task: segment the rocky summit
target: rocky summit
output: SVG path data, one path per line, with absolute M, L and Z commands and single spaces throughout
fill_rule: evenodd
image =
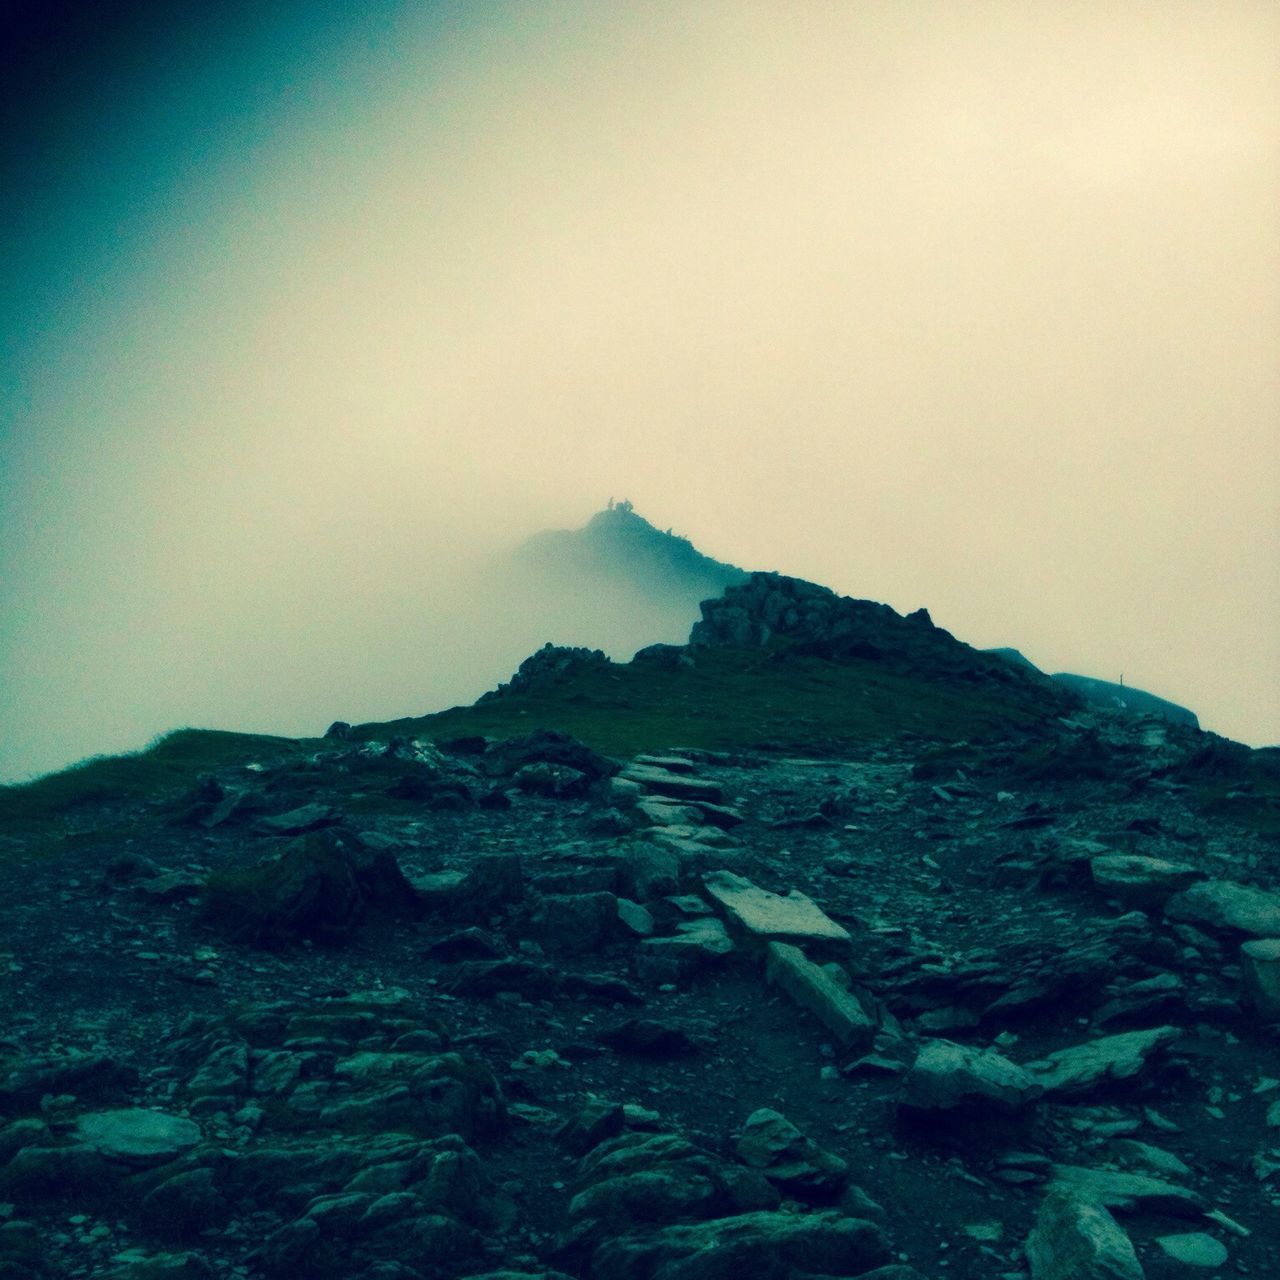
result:
M 1123 1280 L 1280 1275 L 1280 770 L 1275 759 L 1167 719 L 1088 706 L 1045 677 L 965 646 L 930 621 L 770 574 L 736 580 L 704 607 L 690 645 L 658 645 L 621 665 L 590 649 L 546 649 L 476 706 L 384 725 L 335 724 L 324 738 L 298 740 L 184 731 L 133 757 L 106 759 L 0 794 L 0 851 L 7 874 L 0 937 L 0 1275 L 6 1280 L 833 1280 Z

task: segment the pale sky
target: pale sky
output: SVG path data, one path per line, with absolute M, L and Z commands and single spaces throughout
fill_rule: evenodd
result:
M 87 46 L 22 113 L 8 112 L 0 235 L 0 778 L 21 777 L 185 725 L 315 734 L 329 722 L 421 713 L 475 695 L 508 675 L 523 624 L 484 623 L 503 643 L 478 646 L 465 565 L 542 527 L 579 525 L 612 494 L 722 560 L 792 573 L 908 611 L 919 606 L 968 643 L 1016 646 L 1041 667 L 1127 681 L 1194 708 L 1204 727 L 1258 746 L 1280 739 L 1280 8 L 1269 3 L 885 2 L 301 4 L 180 7 L 172 24 Z

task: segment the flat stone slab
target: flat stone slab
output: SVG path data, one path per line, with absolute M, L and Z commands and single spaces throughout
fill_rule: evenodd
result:
M 797 946 L 775 941 L 768 944 L 766 966 L 766 981 L 771 985 L 779 987 L 799 1005 L 811 1013 L 845 1048 L 864 1048 L 870 1045 L 876 1034 L 876 1023 L 853 993 L 840 986 L 827 971 L 810 961 Z
M 189 1119 L 161 1112 L 137 1108 L 128 1108 L 89 1113 L 80 1117 L 76 1124 L 77 1136 L 105 1158 L 139 1166 L 158 1165 L 172 1160 L 201 1141 L 203 1135 L 198 1125 Z
M 829 918 L 807 895 L 794 890 L 783 896 L 761 889 L 746 878 L 726 870 L 718 870 L 705 875 L 703 882 L 706 893 L 722 912 L 732 927 L 761 942 L 778 941 L 801 943 L 850 943 L 853 939 L 845 928 Z
M 650 793 L 668 796 L 678 799 L 703 800 L 717 805 L 724 798 L 720 785 L 709 780 L 672 772 L 667 769 L 632 763 L 619 776 L 625 781 L 635 783 Z
M 1229 1259 L 1229 1253 L 1226 1247 L 1212 1235 L 1196 1232 L 1156 1237 L 1156 1243 L 1167 1256 L 1185 1265 L 1215 1269 L 1223 1267 Z
M 1214 929 L 1239 931 L 1260 938 L 1280 938 L 1280 894 L 1224 880 L 1205 880 L 1174 896 L 1167 905 L 1166 914 L 1171 918 Z
M 900 1104 L 909 1110 L 942 1112 L 959 1110 L 1010 1113 L 1020 1111 L 1036 1102 L 1043 1092 L 1042 1087 L 1021 1067 L 995 1052 L 940 1039 L 926 1041 L 921 1047 L 907 1076 Z
M 1163 905 L 1172 895 L 1183 891 L 1204 877 L 1204 872 L 1193 866 L 1140 855 L 1108 853 L 1096 856 L 1090 860 L 1090 870 L 1095 887 L 1109 896 L 1117 898 L 1128 904 L 1157 907 Z
M 1086 1095 L 1109 1083 L 1128 1080 L 1140 1074 L 1151 1056 L 1181 1037 L 1180 1027 L 1162 1026 L 1157 1028 L 1123 1033 L 1101 1038 L 1049 1054 L 1045 1059 L 1027 1064 L 1026 1069 L 1050 1097 L 1078 1097 Z
M 1167 1181 L 1140 1174 L 1079 1166 L 1053 1165 L 1050 1191 L 1058 1190 L 1095 1202 L 1114 1212 L 1124 1213 L 1141 1212 L 1167 1213 L 1176 1217 L 1201 1218 L 1207 1209 L 1205 1200 L 1192 1190 Z

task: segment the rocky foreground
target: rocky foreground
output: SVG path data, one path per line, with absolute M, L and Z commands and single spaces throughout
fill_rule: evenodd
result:
M 446 743 L 330 741 L 307 761 L 258 759 L 205 778 L 193 793 L 143 806 L 98 806 L 7 838 L 0 1021 L 0 1274 L 7 1280 L 62 1277 L 413 1280 L 469 1276 L 665 1280 L 952 1277 L 1073 1280 L 1280 1274 L 1280 910 L 1277 845 L 1193 806 L 1181 770 L 1204 763 L 1205 736 L 1158 722 L 1079 715 L 1046 739 L 940 752 L 887 744 L 855 760 L 680 752 L 615 762 L 557 734 Z

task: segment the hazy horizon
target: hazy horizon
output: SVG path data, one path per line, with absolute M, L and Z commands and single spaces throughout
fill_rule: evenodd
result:
M 932 618 L 974 647 L 1015 646 L 1040 668 L 1124 681 L 1194 709 L 1205 728 L 1259 746 L 1280 740 L 1280 9 L 1267 3 L 885 3 L 519 4 L 178 3 L 158 26 L 142 6 L 20 5 L 0 45 L 0 205 L 6 266 L 0 285 L 0 781 L 129 748 L 180 725 L 291 733 L 436 709 L 507 679 L 502 663 L 547 619 L 474 596 L 474 568 L 541 528 L 579 526 L 612 495 L 720 561 L 794 574 Z

